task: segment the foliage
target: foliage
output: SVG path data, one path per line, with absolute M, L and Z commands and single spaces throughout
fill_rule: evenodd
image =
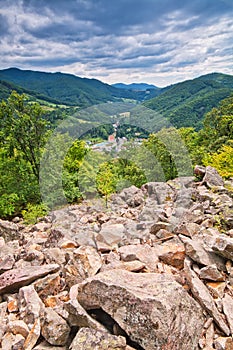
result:
M 0 103 L 1 140 L 0 141 L 7 151 L 10 157 L 15 150 L 21 153 L 22 156 L 31 166 L 32 171 L 36 178 L 39 179 L 39 166 L 42 149 L 47 139 L 48 130 L 49 126 L 47 121 L 43 117 L 44 112 L 38 103 L 28 104 L 25 95 L 20 95 L 14 91 L 7 100 Z
M 175 128 L 170 128 L 166 129 L 163 129 L 156 134 L 151 134 L 147 141 L 144 142 L 145 147 L 149 149 L 157 161 L 159 165 L 156 179 L 153 181 L 162 181 L 172 179 L 178 176 L 186 176 L 191 174 L 191 164 L 190 157 L 188 151 L 179 134 Z
M 210 112 L 206 114 L 204 121 L 204 128 L 200 132 L 201 142 L 206 148 L 209 152 L 216 152 L 222 145 L 226 144 L 232 140 L 233 140 L 233 96 L 231 96 L 221 102 L 218 108 L 213 108 Z
M 15 215 L 19 215 L 22 209 L 26 206 L 27 202 L 34 202 L 36 203 L 40 201 L 39 185 L 33 173 L 32 172 L 30 164 L 22 157 L 20 153 L 16 153 L 9 157 L 3 148 L 0 153 L 0 194 L 1 200 L 0 209 L 0 217 L 5 217 Z
M 211 154 L 208 154 L 204 157 L 203 162 L 204 165 L 210 165 L 216 168 L 220 174 L 222 176 L 226 178 L 231 177 L 233 177 L 233 147 L 227 145 L 223 145 L 219 151 Z
M 114 171 L 110 164 L 106 163 L 104 163 L 100 165 L 98 173 L 96 179 L 96 185 L 99 193 L 104 196 L 106 205 L 107 208 L 109 195 L 116 191 L 116 183 L 117 181 L 116 174 L 114 174 Z
M 22 210 L 22 213 L 25 225 L 26 224 L 34 224 L 37 222 L 38 218 L 44 217 L 48 212 L 48 208 L 43 204 L 42 203 L 38 204 L 34 204 L 28 203 L 25 210 Z
M 5 218 L 10 217 L 15 213 L 17 206 L 18 201 L 19 203 L 19 198 L 17 194 L 16 193 L 12 193 L 8 194 L 4 193 L 0 198 L 0 217 Z
M 41 95 L 46 98 L 52 99 L 58 103 L 73 106 L 78 106 L 85 107 L 101 103 L 105 103 L 109 101 L 116 101 L 123 98 L 141 100 L 145 97 L 146 93 L 144 92 L 137 93 L 137 92 L 116 88 L 110 85 L 102 83 L 102 82 L 95 79 L 80 78 L 74 75 L 61 73 L 49 73 L 34 71 L 22 70 L 15 68 L 0 70 L 0 79 L 12 83 L 16 84 L 26 89 L 31 90 Z
M 182 127 L 193 127 L 196 129 L 202 129 L 202 122 L 205 114 L 210 111 L 213 107 L 217 107 L 218 103 L 223 99 L 227 97 L 232 93 L 233 87 L 233 76 L 216 73 L 213 73 L 202 76 L 198 78 L 173 85 L 164 89 L 160 95 L 144 103 L 145 106 L 154 110 L 160 113 L 162 117 L 170 118 L 169 119 L 172 125 L 179 128 Z
M 51 108 L 48 112 L 37 103 L 28 100 L 24 94 L 20 95 L 16 92 L 12 92 L 8 99 L 0 103 L 0 142 L 1 146 L 0 155 L 0 218 L 11 218 L 15 215 L 23 215 L 26 222 L 31 223 L 36 222 L 37 218 L 45 214 L 47 210 L 41 202 L 41 193 L 44 202 L 51 208 L 61 205 L 62 201 L 71 203 L 78 202 L 83 198 L 99 195 L 104 197 L 107 205 L 110 194 L 132 185 L 139 187 L 146 182 L 155 181 L 164 181 L 180 176 L 187 176 L 192 175 L 192 168 L 195 164 L 212 165 L 226 178 L 233 176 L 233 96 L 228 97 L 206 114 L 203 120 L 203 128 L 198 131 L 193 127 L 170 128 L 165 118 L 161 120 L 161 115 L 157 114 L 156 120 L 154 110 L 144 116 L 145 108 L 134 111 L 119 121 L 118 136 L 127 136 L 131 141 L 123 145 L 120 152 L 116 154 L 113 149 L 111 154 L 95 152 L 88 148 L 84 140 L 74 140 L 77 136 L 77 128 L 81 133 L 83 139 L 95 138 L 106 139 L 114 130 L 112 124 L 117 122 L 115 113 L 112 117 L 107 109 L 98 109 L 93 108 L 91 112 L 80 111 L 75 108 Z M 208 86 L 214 89 L 219 87 L 218 78 L 222 79 L 223 85 L 232 82 L 229 77 L 222 75 L 210 75 L 196 81 L 190 90 L 185 91 L 185 86 L 181 87 L 184 95 L 179 97 L 182 106 L 182 99 L 190 98 L 197 93 L 204 93 Z M 59 132 L 55 132 L 50 139 L 51 129 L 57 124 L 60 119 L 66 120 Z M 39 189 L 39 172 L 43 183 L 44 189 Z M 97 121 L 104 119 L 104 124 L 98 127 Z M 213 103 L 207 98 L 206 105 Z M 148 136 L 149 132 L 150 128 L 155 131 Z M 194 120 L 190 111 L 190 121 Z M 93 82 L 94 86 L 98 87 L 98 83 Z M 78 127 L 72 129 L 72 124 Z M 146 137 L 144 141 L 138 139 Z

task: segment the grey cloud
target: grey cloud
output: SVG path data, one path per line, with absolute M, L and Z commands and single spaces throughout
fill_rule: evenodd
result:
M 146 27 L 148 31 L 152 24 L 153 30 L 159 27 L 161 18 L 168 13 L 179 11 L 182 13 L 184 18 L 195 15 L 207 21 L 213 17 L 219 16 L 223 14 L 229 14 L 233 12 L 233 3 L 222 0 L 197 0 L 193 1 L 173 0 L 163 0 L 163 3 L 159 0 L 120 0 L 116 1 L 102 0 L 76 0 L 65 1 L 61 0 L 50 1 L 44 0 L 25 0 L 24 3 L 25 10 L 29 11 L 30 9 L 39 13 L 44 13 L 48 15 L 48 9 L 59 17 L 65 14 L 71 14 L 74 18 L 89 21 L 91 21 L 96 27 L 101 28 L 103 34 L 114 33 L 123 33 L 133 27 L 139 31 Z M 199 24 L 194 21 L 189 26 Z
M 0 37 L 3 37 L 7 35 L 9 31 L 8 28 L 9 27 L 7 18 L 1 14 L 0 15 Z
M 55 69 L 57 67 L 65 67 L 67 71 L 71 65 L 75 71 L 75 63 L 81 64 L 87 72 L 101 76 L 105 76 L 109 73 L 124 70 L 141 72 L 142 76 L 144 72 L 167 72 L 197 65 L 208 56 L 227 57 L 232 55 L 232 30 L 233 4 L 232 0 L 194 0 L 190 1 L 178 0 L 120 0 L 116 1 L 106 0 L 0 0 L 0 33 L 5 35 L 4 44 L 0 51 L 4 57 L 4 65 L 9 54 L 8 61 L 30 66 Z M 202 44 L 206 46 L 206 51 L 199 52 Z M 16 26 L 12 25 L 15 16 L 16 20 Z M 200 42 L 202 37 L 206 40 Z M 208 29 L 208 34 L 204 34 Z

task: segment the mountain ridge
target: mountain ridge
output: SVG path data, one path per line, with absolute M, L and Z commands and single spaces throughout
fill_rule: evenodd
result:
M 149 89 L 145 91 L 135 91 L 124 89 L 120 89 L 102 82 L 96 79 L 81 78 L 71 74 L 58 72 L 51 73 L 27 70 L 21 70 L 17 68 L 9 68 L 0 71 L 0 98 L 7 98 L 13 88 L 18 92 L 24 92 L 32 96 L 32 99 L 39 99 L 56 104 L 71 106 L 86 107 L 103 103 L 133 100 L 143 104 L 147 108 L 154 110 L 176 127 L 193 127 L 198 130 L 202 127 L 202 121 L 205 114 L 210 111 L 213 107 L 217 107 L 218 103 L 229 96 L 233 93 L 233 76 L 221 73 L 215 72 L 174 84 L 168 86 L 163 88 Z
M 193 126 L 199 129 L 202 125 L 203 116 L 213 108 L 217 106 L 221 100 L 225 99 L 233 93 L 233 76 L 215 72 L 213 73 L 207 74 L 191 80 L 188 80 L 163 88 L 159 96 L 153 98 L 143 103 L 143 105 L 162 114 L 164 117 L 169 119 L 172 124 L 177 127 L 188 127 Z
M 26 89 L 39 93 L 53 99 L 60 101 L 60 103 L 70 105 L 70 106 L 77 105 L 81 107 L 86 107 L 95 104 L 118 101 L 124 99 L 143 100 L 145 96 L 145 93 L 137 93 L 129 90 L 119 89 L 95 79 L 83 78 L 71 74 L 58 72 L 52 73 L 27 70 L 22 70 L 18 68 L 7 68 L 9 69 L 0 70 L 0 80 L 6 81 L 21 86 Z
M 133 90 L 140 91 L 144 91 L 152 89 L 160 89 L 158 90 L 162 89 L 152 84 L 142 83 L 132 83 L 128 84 L 122 83 L 117 83 L 110 85 L 113 86 L 117 88 Z

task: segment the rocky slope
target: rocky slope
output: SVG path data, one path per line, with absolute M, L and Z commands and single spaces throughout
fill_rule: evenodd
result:
M 141 189 L 131 187 L 114 196 L 106 210 L 100 201 L 87 202 L 55 211 L 34 226 L 25 226 L 15 219 L 14 222 L 0 221 L 0 345 L 3 350 L 87 349 L 132 350 L 184 350 L 206 349 L 229 350 L 233 348 L 233 179 L 224 182 L 213 168 L 196 167 L 195 172 L 199 179 L 181 178 L 164 183 L 147 183 Z

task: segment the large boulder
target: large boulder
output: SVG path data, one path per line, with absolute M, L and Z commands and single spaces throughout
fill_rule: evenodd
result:
M 222 178 L 219 174 L 216 169 L 210 166 L 207 166 L 206 169 L 205 174 L 203 179 L 203 183 L 204 183 L 210 188 L 221 186 L 225 185 L 224 184 L 224 182 Z
M 21 236 L 18 225 L 17 225 L 14 223 L 9 221 L 5 221 L 0 219 L 0 237 L 3 237 L 6 242 L 13 241 L 11 240 L 19 239 Z
M 109 350 L 127 350 L 127 346 L 125 338 L 121 336 L 116 336 L 109 334 L 106 332 L 102 332 L 98 331 L 88 328 L 81 328 L 78 332 L 69 348 L 72 350 L 85 350 L 89 349 L 102 350 L 104 349 Z
M 128 335 L 133 342 L 138 344 L 145 350 L 168 348 L 172 345 L 174 350 L 198 349 L 198 341 L 203 324 L 203 313 L 199 305 L 195 300 L 191 298 L 185 290 L 176 282 L 172 276 L 165 274 L 150 273 L 146 274 L 134 273 L 122 270 L 110 270 L 96 275 L 95 277 L 88 279 L 78 286 L 78 300 L 83 307 L 87 309 L 101 309 L 111 316 L 114 320 Z
M 49 265 L 37 266 L 32 266 L 25 268 L 12 269 L 12 270 L 4 272 L 0 277 L 0 294 L 15 291 L 21 287 L 29 284 L 35 280 L 39 278 L 47 275 L 51 273 L 55 272 L 59 270 L 59 265 L 55 264 L 47 264 Z
M 167 183 L 163 182 L 150 182 L 146 184 L 145 184 L 143 188 L 146 190 L 147 190 L 149 197 L 150 197 L 156 200 L 157 204 L 166 204 L 166 203 L 171 201 L 174 200 L 176 195 L 173 189 Z

